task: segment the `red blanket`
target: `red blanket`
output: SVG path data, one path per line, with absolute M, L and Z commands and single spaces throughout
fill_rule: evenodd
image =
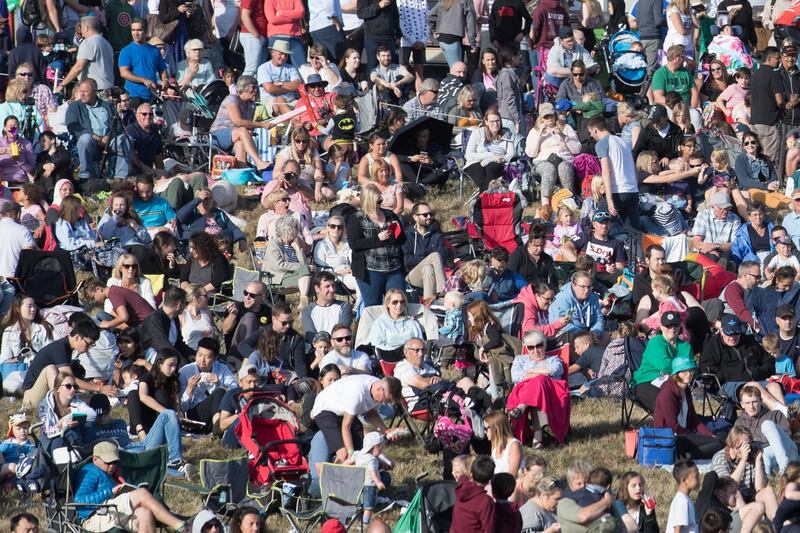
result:
M 511 392 L 507 400 L 507 408 L 510 410 L 521 404 L 529 406 L 540 410 L 547 415 L 550 429 L 557 441 L 562 444 L 565 442 L 569 429 L 570 415 L 570 395 L 567 380 L 556 380 L 547 376 L 539 376 L 529 378 L 517 384 Z M 521 417 L 515 420 L 525 420 Z

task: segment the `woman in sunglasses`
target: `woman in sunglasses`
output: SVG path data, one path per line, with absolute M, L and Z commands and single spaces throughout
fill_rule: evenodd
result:
M 133 254 L 123 254 L 117 261 L 110 277 L 107 282 L 107 287 L 120 286 L 130 290 L 138 294 L 143 298 L 155 309 L 159 306 L 156 305 L 153 289 L 150 280 L 141 274 L 138 260 Z M 106 300 L 104 310 L 108 313 L 113 313 L 113 307 L 110 300 Z
M 360 301 L 357 283 L 352 274 L 351 263 L 352 252 L 346 239 L 344 219 L 338 216 L 331 216 L 328 220 L 325 237 L 317 242 L 313 251 L 313 262 L 319 268 L 333 272 L 336 276 L 348 289 L 356 292 L 356 302 Z
M 752 201 L 760 201 L 770 207 L 777 207 L 777 205 L 770 205 L 769 197 L 774 202 L 784 202 L 788 205 L 788 199 L 784 194 L 774 195 L 768 193 L 777 193 L 779 184 L 773 163 L 767 155 L 763 153 L 758 134 L 750 132 L 743 135 L 742 145 L 744 150 L 737 158 L 734 165 L 734 169 L 741 188 L 748 193 Z
M 44 437 L 46 449 L 54 449 L 62 446 L 67 441 L 74 445 L 82 444 L 81 425 L 94 422 L 96 412 L 78 397 L 76 381 L 72 374 L 59 373 L 54 382 L 53 388 L 38 405 L 38 416 L 44 427 Z
M 391 362 L 398 361 L 403 358 L 403 345 L 412 338 L 423 338 L 424 334 L 419 322 L 407 313 L 407 301 L 404 293 L 399 289 L 391 289 L 386 292 L 383 303 L 384 313 L 378 316 L 370 329 L 370 343 L 376 350 L 381 359 Z
M 701 103 L 709 102 L 716 102 L 719 97 L 733 82 L 730 78 L 723 62 L 717 58 L 710 62 L 708 67 L 710 75 L 706 76 L 699 72 L 696 78 L 696 83 L 700 93 Z

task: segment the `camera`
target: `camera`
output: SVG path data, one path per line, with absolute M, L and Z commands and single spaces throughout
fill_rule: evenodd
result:
M 197 2 L 194 0 L 186 0 L 181 4 L 193 11 L 197 9 Z
M 113 100 L 118 100 L 121 98 L 122 92 L 120 88 L 116 86 L 113 86 L 107 90 L 108 92 L 108 96 Z
M 297 174 L 293 172 L 285 172 L 283 175 L 284 180 L 289 184 L 293 184 L 297 182 L 297 178 L 298 178 Z
M 763 444 L 759 442 L 751 441 L 750 444 L 750 451 L 748 457 L 748 462 L 754 462 L 757 454 L 760 451 L 764 448 Z
M 35 98 L 32 96 L 27 96 L 23 99 L 22 104 L 25 106 L 35 106 L 36 102 L 35 103 Z

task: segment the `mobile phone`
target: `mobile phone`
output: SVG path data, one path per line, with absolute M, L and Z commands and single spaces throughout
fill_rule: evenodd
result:
M 390 233 L 392 235 L 396 238 L 399 236 L 400 232 L 400 227 L 398 223 L 399 222 L 393 221 L 388 225 L 387 229 Z

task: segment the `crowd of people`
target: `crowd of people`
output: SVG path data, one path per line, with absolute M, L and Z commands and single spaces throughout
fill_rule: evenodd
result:
M 640 0 L 629 10 L 622 0 L 583 0 L 576 12 L 560 0 L 540 0 L 532 7 L 519 0 L 307 0 L 127 1 L 26 0 L 22 6 L 0 5 L 0 67 L 9 72 L 0 114 L 0 291 L 2 388 L 14 404 L 0 463 L 0 480 L 9 488 L 35 446 L 28 431 L 35 422 L 43 448 L 84 447 L 87 461 L 75 478 L 76 519 L 88 531 L 224 530 L 220 518 L 207 511 L 183 523 L 143 486 L 129 491 L 118 479 L 119 454 L 167 447 L 169 474 L 197 480 L 197 467 L 184 459 L 184 433 L 207 435 L 240 452 L 240 417 L 254 389 L 269 391 L 297 412 L 310 476 L 309 494 L 319 496 L 320 464 L 331 461 L 365 467 L 362 521 L 376 532 L 388 529 L 375 515 L 381 497 L 391 493 L 392 443 L 408 436 L 388 423 L 399 410 L 433 416 L 452 401 L 462 419 L 443 448 L 441 477 L 457 481 L 451 531 L 603 533 L 790 532 L 800 529 L 800 456 L 798 452 L 800 264 L 800 131 L 797 45 L 776 23 L 789 2 L 771 0 L 761 16 L 770 42 L 759 47 L 750 0 Z M 548 466 L 547 448 L 568 443 L 572 397 L 621 399 L 629 394 L 652 415 L 650 424 L 675 434 L 674 494 L 666 524 L 659 524 L 641 472 L 616 473 L 575 456 L 565 473 Z M 517 196 L 524 205 L 535 199 L 535 215 L 504 244 L 466 258 L 433 211 L 458 178 L 472 181 L 479 193 Z M 67 252 L 80 277 L 79 306 L 45 306 L 11 280 L 31 250 Z M 166 144 L 195 141 L 198 133 L 261 181 L 255 231 L 240 217 L 239 190 L 222 176 L 186 170 Z M 263 531 L 259 510 L 242 506 L 230 519 L 227 531 Z M 694 408 L 700 387 L 727 406 L 715 419 Z M 509 303 L 522 306 L 520 334 L 510 336 L 502 315 Z M 36 531 L 37 518 L 27 512 L 11 518 L 11 531 Z M 199 117 L 194 93 L 220 97 L 211 107 L 214 119 Z M 725 283 L 693 283 L 687 259 Z M 256 266 L 260 276 L 236 288 L 235 269 Z M 640 366 L 626 368 L 633 340 L 644 348 Z M 621 31 L 628 40 L 620 58 L 609 44 Z M 624 73 L 639 69 L 641 84 L 631 88 Z M 428 62 L 438 47 L 448 71 Z M 366 113 L 365 101 L 377 105 L 378 119 Z

